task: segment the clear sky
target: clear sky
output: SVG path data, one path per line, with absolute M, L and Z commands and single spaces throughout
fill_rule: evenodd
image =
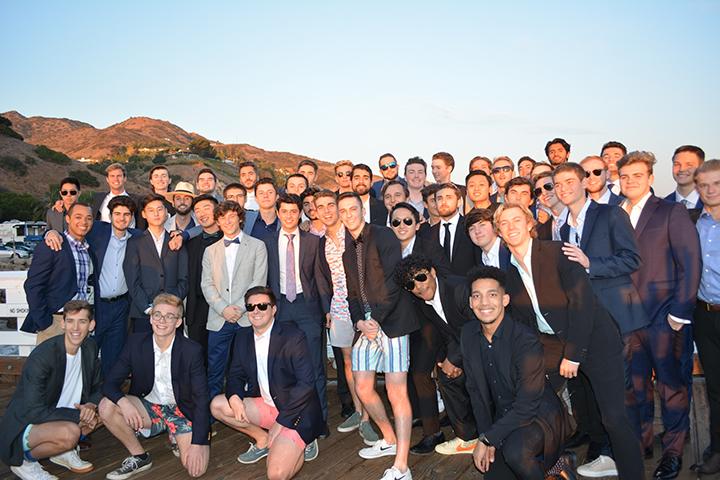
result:
M 265 149 L 288 151 L 332 162 L 346 158 L 376 167 L 379 154 L 390 150 L 402 161 L 417 154 L 428 160 L 435 151 L 451 151 L 458 163 L 454 179 L 461 180 L 473 155 L 544 158 L 545 141 L 558 135 L 572 143 L 571 160 L 598 153 L 603 142 L 617 139 L 633 149 L 653 150 L 659 161 L 656 184 L 660 193 L 671 191 L 670 158 L 674 147 L 688 143 L 702 146 L 710 159 L 720 157 L 720 1 L 566 2 L 399 1 L 395 2 L 285 1 L 248 2 L 232 1 L 63 1 L 5 0 L 0 3 L 0 111 L 15 109 L 26 115 L 58 116 L 82 120 L 102 128 L 136 115 L 160 118 L 224 143 L 249 143 Z

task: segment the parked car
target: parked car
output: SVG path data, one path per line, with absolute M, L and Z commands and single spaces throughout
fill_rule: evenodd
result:
M 15 257 L 22 258 L 27 258 L 31 256 L 31 253 L 23 249 L 17 249 L 13 250 L 12 247 L 8 247 L 5 245 L 0 245 L 0 258 L 11 258 Z

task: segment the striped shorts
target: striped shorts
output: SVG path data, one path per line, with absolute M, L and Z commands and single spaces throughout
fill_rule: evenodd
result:
M 391 338 L 386 335 L 381 329 L 375 339 L 369 340 L 363 333 L 357 340 L 352 349 L 352 371 L 371 371 L 391 373 L 407 372 L 409 367 L 409 335 L 405 335 L 397 337 Z

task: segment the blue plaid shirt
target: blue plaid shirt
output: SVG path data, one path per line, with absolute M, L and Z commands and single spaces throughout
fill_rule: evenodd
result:
M 90 301 L 89 296 L 88 280 L 93 271 L 88 249 L 88 243 L 84 240 L 80 242 L 76 240 L 66 231 L 64 233 L 72 252 L 75 262 L 77 281 L 77 292 L 73 299 Z

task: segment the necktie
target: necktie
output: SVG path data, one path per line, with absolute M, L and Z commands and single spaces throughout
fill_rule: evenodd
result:
M 295 274 L 295 256 L 293 240 L 295 235 L 293 234 L 285 234 L 288 239 L 288 243 L 286 253 L 286 276 L 285 274 L 286 286 L 285 291 L 286 298 L 290 303 L 294 302 L 297 296 L 297 292 Z
M 685 207 L 686 209 L 690 209 L 691 207 L 691 203 L 686 199 L 682 199 L 681 202 Z
M 365 266 L 364 261 L 363 240 L 362 233 L 355 241 L 354 243 L 356 251 L 356 256 L 358 271 L 359 285 L 360 295 L 363 306 L 364 312 L 366 315 L 371 312 L 365 284 Z
M 449 222 L 443 225 L 445 229 L 443 249 L 448 260 L 451 261 L 451 241 L 450 226 Z
M 225 247 L 227 247 L 232 244 L 234 243 L 239 245 L 240 243 L 239 238 L 237 237 L 231 240 L 225 239 L 224 238 L 224 243 Z

